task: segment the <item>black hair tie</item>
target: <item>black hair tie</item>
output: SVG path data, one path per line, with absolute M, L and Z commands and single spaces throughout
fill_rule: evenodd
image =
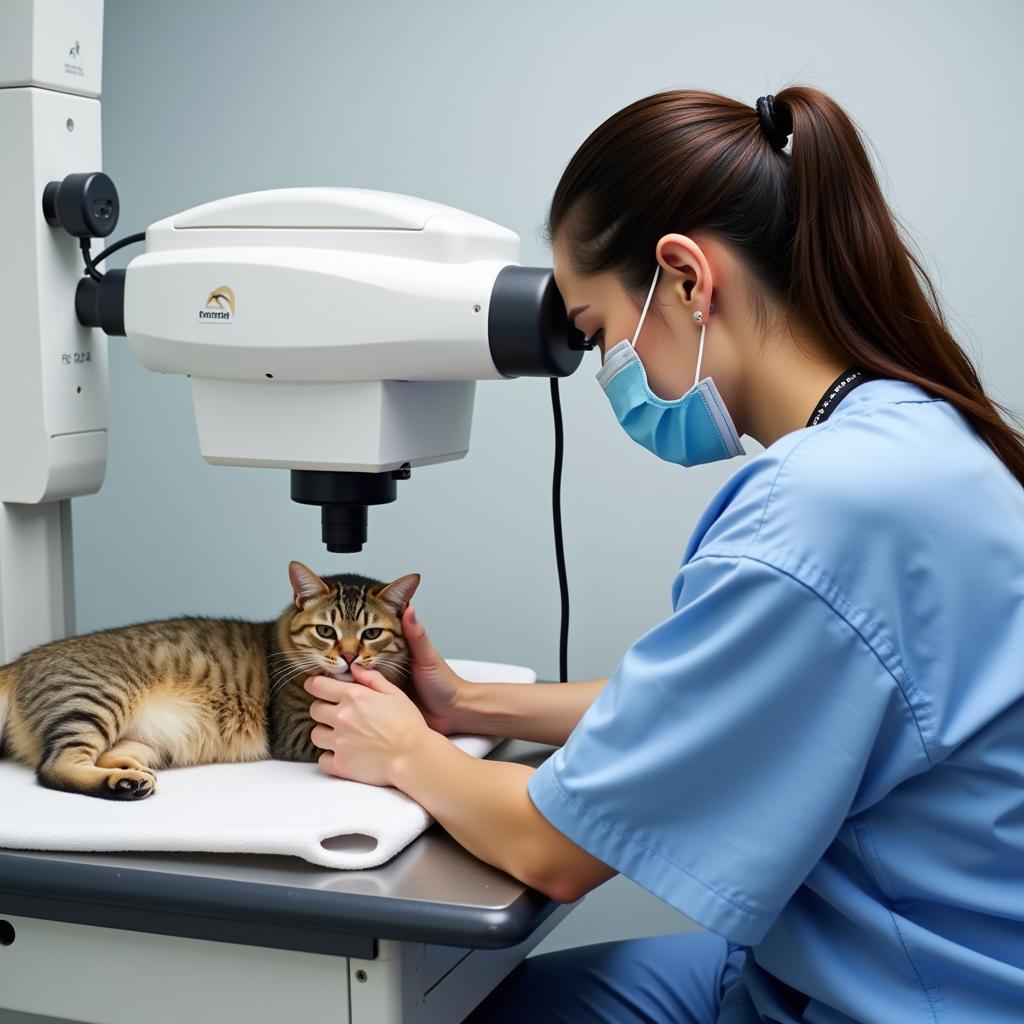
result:
M 790 109 L 784 102 L 776 106 L 773 95 L 768 95 L 757 98 L 756 107 L 761 128 L 769 140 L 773 148 L 781 150 L 785 147 L 788 137 L 793 131 L 792 117 Z

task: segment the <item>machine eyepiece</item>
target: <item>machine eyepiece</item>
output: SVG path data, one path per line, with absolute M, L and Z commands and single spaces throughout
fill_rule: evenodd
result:
M 551 268 L 508 265 L 499 272 L 492 288 L 488 317 L 488 335 L 491 357 L 496 369 L 505 376 L 562 377 L 574 372 L 582 361 L 584 333 L 569 325 L 563 300 L 557 288 Z

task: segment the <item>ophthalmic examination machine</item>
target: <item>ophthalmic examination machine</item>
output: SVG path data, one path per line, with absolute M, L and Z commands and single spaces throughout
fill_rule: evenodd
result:
M 90 245 L 114 232 L 119 206 L 113 181 L 99 170 L 102 0 L 5 0 L 0 16 L 0 214 L 8 254 L 0 284 L 4 317 L 0 398 L 0 664 L 41 643 L 74 633 L 70 501 L 100 489 L 107 459 L 107 336 L 123 336 L 147 369 L 189 376 L 201 453 L 210 463 L 287 469 L 292 500 L 320 507 L 322 537 L 331 552 L 359 551 L 367 539 L 367 508 L 395 499 L 400 480 L 421 467 L 466 455 L 476 380 L 567 375 L 579 365 L 586 342 L 569 325 L 549 268 L 520 267 L 518 235 L 484 219 L 423 199 L 363 189 L 289 188 L 231 196 L 159 220 L 144 232 L 144 250 L 122 270 L 103 270 Z M 363 1024 L 460 1021 L 570 910 L 474 858 L 435 827 L 382 868 L 338 873 L 285 857 L 184 854 L 69 854 L 0 850 L 0 1024 L 9 1010 L 104 1024 L 214 1020 L 256 1023 L 300 1018 Z M 538 764 L 552 748 L 506 741 L 491 755 Z

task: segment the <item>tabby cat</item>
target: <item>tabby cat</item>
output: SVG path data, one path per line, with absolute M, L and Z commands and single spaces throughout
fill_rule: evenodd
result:
M 154 793 L 158 768 L 273 759 L 314 762 L 323 751 L 311 744 L 309 706 L 315 698 L 303 688 L 305 678 L 319 673 L 350 681 L 352 661 L 379 671 L 394 684 L 407 689 L 409 658 L 400 619 L 420 581 L 419 574 L 406 575 L 388 584 L 352 573 L 319 577 L 300 562 L 291 562 L 288 569 L 295 600 L 274 620 L 266 622 L 190 617 L 138 624 L 65 639 L 35 648 L 0 670 L 0 755 L 35 768 L 39 783 L 49 788 L 103 798 L 129 800 L 144 798 Z

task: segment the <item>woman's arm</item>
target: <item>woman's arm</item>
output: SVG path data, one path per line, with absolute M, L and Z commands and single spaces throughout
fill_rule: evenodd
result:
M 403 632 L 411 660 L 410 676 L 416 700 L 430 727 L 445 735 L 459 732 L 509 737 L 561 746 L 606 684 L 607 678 L 561 685 L 494 683 L 474 683 L 461 678 L 435 649 L 411 604 L 402 615 Z
M 616 872 L 568 839 L 536 809 L 527 787 L 535 769 L 520 764 L 479 759 L 464 752 L 431 726 L 409 695 L 378 672 L 352 662 L 353 682 L 321 676 L 309 677 L 302 686 L 317 699 L 310 706 L 310 717 L 318 723 L 309 734 L 314 745 L 324 750 L 317 763 L 326 773 L 366 784 L 397 787 L 423 806 L 461 845 L 481 859 L 559 901 L 572 902 Z M 533 690 L 534 685 L 506 684 L 511 690 Z M 536 689 L 564 689 L 555 686 Z M 477 684 L 484 688 L 497 684 Z
M 535 769 L 524 765 L 479 759 L 464 752 L 439 733 L 425 728 L 415 744 L 393 763 L 390 784 L 403 791 L 427 810 L 461 845 L 479 858 L 560 902 L 573 902 L 617 873 L 553 827 L 538 811 L 528 795 L 527 784 Z M 479 684 L 481 689 L 505 686 L 510 690 L 533 690 L 535 686 L 518 684 Z M 570 687 L 550 686 L 553 691 Z
M 589 681 L 555 684 L 469 683 L 460 693 L 460 697 L 452 718 L 455 727 L 451 731 L 506 737 L 561 746 L 607 683 L 607 678 Z

